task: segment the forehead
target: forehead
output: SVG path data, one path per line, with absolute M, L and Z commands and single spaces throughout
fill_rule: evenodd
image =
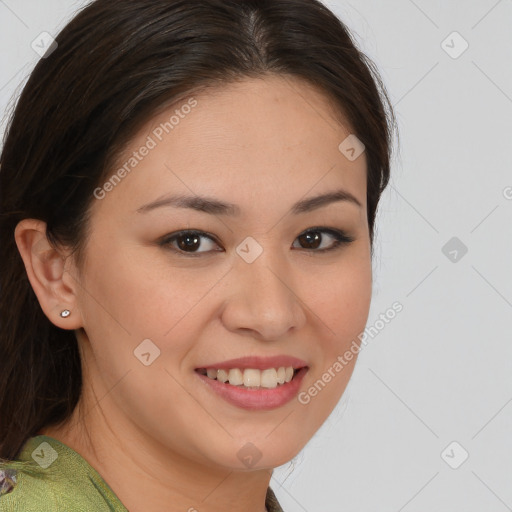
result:
M 121 189 L 125 199 L 150 200 L 159 194 L 170 192 L 215 196 L 241 205 L 265 199 L 275 204 L 296 202 L 303 194 L 324 192 L 342 186 L 358 197 L 366 208 L 366 158 L 364 153 L 352 162 L 340 151 L 339 146 L 352 132 L 348 123 L 343 123 L 329 98 L 307 82 L 284 76 L 269 76 L 264 78 L 246 79 L 186 97 L 158 114 L 145 124 L 116 162 L 112 174 L 124 165 L 123 181 L 112 196 L 117 195 L 119 200 Z

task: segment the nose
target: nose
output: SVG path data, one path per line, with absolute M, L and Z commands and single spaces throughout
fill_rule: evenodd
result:
M 298 285 L 293 279 L 293 273 L 286 262 L 278 262 L 276 258 L 271 258 L 268 251 L 264 251 L 262 255 L 250 264 L 241 259 L 235 261 L 234 266 L 230 273 L 226 289 L 229 290 L 229 296 L 222 313 L 222 320 L 225 327 L 231 331 L 240 333 L 246 332 L 255 338 L 265 340 L 276 340 L 287 336 L 291 330 L 298 330 L 305 324 L 306 316 Z

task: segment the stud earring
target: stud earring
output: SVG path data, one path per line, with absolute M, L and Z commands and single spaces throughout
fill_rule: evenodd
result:
M 64 310 L 60 313 L 60 315 L 63 319 L 64 318 L 68 317 L 71 313 L 70 310 L 66 309 Z

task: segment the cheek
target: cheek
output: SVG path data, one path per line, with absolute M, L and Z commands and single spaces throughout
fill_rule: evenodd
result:
M 144 339 L 151 339 L 164 355 L 164 350 L 170 357 L 161 357 L 160 362 L 167 359 L 179 364 L 181 354 L 189 350 L 190 339 L 198 339 L 204 323 L 208 317 L 203 307 L 208 303 L 207 292 L 220 281 L 225 269 L 200 269 L 191 265 L 179 268 L 160 254 L 156 257 L 156 251 L 141 247 L 133 248 L 124 247 L 118 242 L 113 242 L 109 245 L 96 242 L 97 250 L 92 243 L 85 273 L 88 277 L 81 300 L 85 308 L 86 330 L 93 347 L 104 350 L 119 357 L 120 352 L 126 353 L 125 362 L 131 365 L 134 351 Z M 103 347 L 104 336 L 108 336 L 108 348 Z
M 371 258 L 364 258 L 350 263 L 346 261 L 340 265 L 340 270 L 330 273 L 328 279 L 322 280 L 323 286 L 318 288 L 318 298 L 313 309 L 318 316 L 318 325 L 324 335 L 315 337 L 319 363 L 307 377 L 304 383 L 307 394 L 302 403 L 309 401 L 306 407 L 310 408 L 312 421 L 317 425 L 321 424 L 320 418 L 326 418 L 339 401 L 349 381 L 357 360 L 360 344 L 359 335 L 363 332 L 367 322 L 371 300 L 372 284 Z
M 350 278 L 342 281 L 338 286 L 334 285 L 330 291 L 329 296 L 329 302 L 324 309 L 326 321 L 334 332 L 333 341 L 338 340 L 338 343 L 332 344 L 338 348 L 343 348 L 338 346 L 340 342 L 344 344 L 362 332 L 367 321 L 371 299 L 371 279 L 364 278 L 361 276 L 350 276 Z
M 372 276 L 371 261 L 369 257 L 355 259 L 351 261 L 340 261 L 339 270 L 332 271 L 322 280 L 323 286 L 316 288 L 318 297 L 316 310 L 321 319 L 328 328 L 329 335 L 323 337 L 326 341 L 324 348 L 326 353 L 330 353 L 334 350 L 339 351 L 354 338 L 364 330 L 368 317 L 371 300 L 372 288 Z
M 114 240 L 110 243 L 101 243 L 99 238 L 95 245 L 91 244 L 86 271 L 87 279 L 84 283 L 81 301 L 84 305 L 86 314 L 86 330 L 92 345 L 103 350 L 112 347 L 112 351 L 127 351 L 133 359 L 133 349 L 145 339 L 158 339 L 160 343 L 164 336 L 184 314 L 188 304 L 188 300 L 183 300 L 183 294 L 187 288 L 183 280 L 179 280 L 180 273 L 168 267 L 166 275 L 164 269 L 155 269 L 154 261 L 147 258 L 143 260 L 137 257 L 144 251 L 131 249 Z

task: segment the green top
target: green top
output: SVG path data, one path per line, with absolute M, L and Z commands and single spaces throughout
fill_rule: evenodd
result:
M 68 446 L 50 436 L 38 435 L 28 439 L 20 451 L 16 460 L 0 465 L 0 512 L 129 512 L 96 470 L 79 454 Z M 272 490 L 268 486 L 265 504 L 269 512 L 283 512 Z

